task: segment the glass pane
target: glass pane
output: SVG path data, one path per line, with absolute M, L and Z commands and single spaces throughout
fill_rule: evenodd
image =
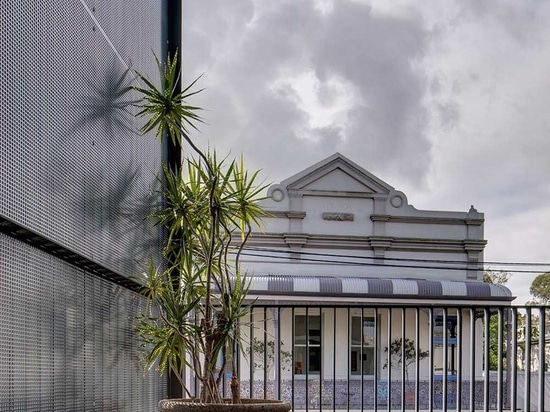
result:
M 360 365 L 359 360 L 360 354 L 360 350 L 356 348 L 355 348 L 351 350 L 350 359 L 350 370 L 352 375 L 355 375 L 360 374 Z
M 358 317 L 352 317 L 351 320 L 351 345 L 356 346 L 360 346 L 361 344 L 361 319 Z
M 312 347 L 308 348 L 304 347 L 296 347 L 294 355 L 294 374 L 306 374 L 306 367 L 309 367 L 308 373 L 319 373 L 321 369 L 321 348 L 317 347 Z M 306 350 L 307 350 L 309 354 L 307 362 L 305 358 Z
M 364 347 L 362 353 L 360 348 L 352 348 L 350 356 L 350 371 L 352 375 L 357 375 L 361 374 L 361 369 L 364 375 L 374 375 L 374 348 Z
M 305 359 L 305 354 L 306 348 L 304 347 L 295 347 L 294 358 L 294 373 L 297 374 L 305 374 L 306 370 L 305 368 L 306 364 Z
M 363 321 L 363 344 L 366 346 L 370 347 L 374 347 L 375 329 L 375 323 L 374 318 L 364 318 Z
M 368 347 L 364 347 L 363 350 L 363 374 L 366 375 L 373 375 L 374 373 L 374 358 L 375 360 L 374 352 L 374 348 Z
M 443 316 L 438 315 L 435 318 L 433 330 L 434 340 L 434 342 L 438 343 L 442 342 L 444 335 L 443 320 Z
M 321 348 L 317 347 L 310 347 L 309 350 L 309 372 L 317 373 L 320 372 L 321 368 Z
M 321 342 L 321 320 L 320 316 L 309 316 L 309 343 L 312 344 L 320 344 Z
M 443 349 L 442 345 L 438 345 L 434 346 L 433 356 L 434 374 L 437 375 L 441 375 L 443 372 L 443 365 L 444 367 L 443 360 Z
M 321 320 L 320 316 L 316 315 L 312 316 L 311 314 L 309 317 L 309 326 L 310 330 L 320 330 L 321 326 Z
M 295 343 L 298 344 L 306 344 L 306 316 L 300 315 L 296 315 L 295 318 Z

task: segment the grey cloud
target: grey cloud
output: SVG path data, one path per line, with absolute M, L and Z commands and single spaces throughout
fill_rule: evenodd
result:
M 528 44 L 537 38 L 538 28 L 541 25 L 546 26 L 550 12 L 550 6 L 546 1 L 532 0 L 527 0 L 519 2 L 513 1 L 488 2 L 473 0 L 461 1 L 462 12 L 460 18 L 466 21 L 478 20 L 485 20 L 485 25 L 494 25 L 500 28 L 504 34 L 518 42 Z
M 445 103 L 437 103 L 436 107 L 438 112 L 439 117 L 439 121 L 442 127 L 447 130 L 454 128 L 457 124 L 460 118 L 460 110 L 457 104 L 453 102 L 449 102 Z
M 430 143 L 425 135 L 426 113 L 422 100 L 427 85 L 424 76 L 412 69 L 414 61 L 422 57 L 427 38 L 421 27 L 420 22 L 372 15 L 369 8 L 355 3 L 344 2 L 338 4 L 331 16 L 327 18 L 322 38 L 316 44 L 315 64 L 321 77 L 333 73 L 340 75 L 354 84 L 365 104 L 358 104 L 351 115 L 352 123 L 347 131 L 346 146 L 362 156 L 368 165 L 382 171 L 398 169 L 403 179 L 418 182 L 423 180 L 430 162 Z
M 308 166 L 309 158 L 314 162 L 337 151 L 355 153 L 354 160 L 366 166 L 380 170 L 401 170 L 403 179 L 422 181 L 428 169 L 430 144 L 424 133 L 426 114 L 421 102 L 426 84 L 422 73 L 416 73 L 412 68 L 414 60 L 421 58 L 426 37 L 420 28 L 420 22 L 372 15 L 368 6 L 348 1 L 336 2 L 331 13 L 323 14 L 315 10 L 312 2 L 282 2 L 272 4 L 263 15 L 248 2 L 239 2 L 236 10 L 219 1 L 215 14 L 201 1 L 188 1 L 185 6 L 192 10 L 184 25 L 189 32 L 188 39 L 198 39 L 199 48 L 211 29 L 216 33 L 210 37 L 209 53 L 186 51 L 187 64 L 206 69 L 205 81 L 208 88 L 199 102 L 208 109 L 209 134 L 216 144 L 246 152 L 252 157 L 265 160 L 264 168 L 269 172 L 280 167 L 271 159 L 286 158 L 287 163 L 295 162 L 297 168 Z M 322 85 L 317 94 L 321 102 L 329 103 L 335 92 L 324 83 L 332 76 L 337 76 L 352 84 L 357 95 L 349 117 L 349 124 L 335 124 L 319 130 L 308 126 L 306 115 L 300 111 L 293 96 L 268 88 L 281 76 L 301 73 L 314 69 Z M 216 50 L 224 51 L 219 57 L 214 54 Z M 222 37 L 219 25 L 226 31 Z M 240 13 L 247 18 L 234 17 Z M 312 139 L 303 139 L 306 134 Z
M 234 48 L 238 48 L 238 44 L 245 31 L 246 26 L 250 23 L 255 13 L 254 1 L 250 0 L 211 0 L 207 1 L 195 0 L 186 1 L 183 4 L 183 58 L 184 75 L 188 82 L 202 73 L 213 73 L 223 68 L 223 61 L 227 55 L 231 55 Z M 220 67 L 220 58 L 222 63 Z
M 411 202 L 421 209 L 467 210 L 471 203 L 486 214 L 487 258 L 494 260 L 544 260 L 548 235 L 541 222 L 548 221 L 549 208 L 536 212 L 550 203 L 550 164 L 547 160 L 550 144 L 546 108 L 550 105 L 548 76 L 543 76 L 550 54 L 550 2 L 537 1 L 488 3 L 475 0 L 450 0 L 434 10 L 421 1 L 413 6 L 420 12 L 402 18 L 373 12 L 369 6 L 350 0 L 333 1 L 332 10 L 322 14 L 308 1 L 185 0 L 184 5 L 184 73 L 188 82 L 202 72 L 206 73 L 200 84 L 208 89 L 193 102 L 209 109 L 204 113 L 207 123 L 197 138 L 214 145 L 222 152 L 245 153 L 250 168 L 263 168 L 269 180 L 279 181 L 338 150 L 407 194 Z M 272 87 L 277 80 L 306 72 L 318 77 L 317 101 L 329 107 L 342 91 L 331 86 L 331 79 L 343 79 L 351 93 L 349 112 L 336 123 L 320 128 L 312 123 L 295 90 L 284 82 Z M 530 224 L 540 230 L 526 234 Z
M 251 110 L 250 120 L 240 132 L 238 138 L 239 147 L 242 147 L 248 158 L 257 168 L 263 168 L 271 177 L 276 176 L 278 181 L 319 160 L 326 155 L 326 150 L 330 153 L 336 151 L 335 138 L 338 132 L 329 128 L 318 130 L 314 133 L 317 140 L 313 142 L 300 135 L 304 124 L 307 120 L 307 114 L 281 96 L 266 93 L 258 100 L 258 104 Z

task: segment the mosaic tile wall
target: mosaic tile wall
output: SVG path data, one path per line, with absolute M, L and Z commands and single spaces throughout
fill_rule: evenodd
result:
M 276 385 L 270 381 L 267 386 L 267 397 L 283 399 L 292 403 L 295 409 L 323 409 L 327 410 L 338 409 L 365 409 L 373 409 L 375 401 L 375 385 L 373 380 L 364 380 L 362 390 L 360 381 L 333 380 L 325 380 L 321 389 L 318 380 L 311 380 L 306 387 L 306 380 L 297 380 L 293 381 L 282 381 L 281 386 L 281 393 L 280 397 L 276 395 Z M 401 382 L 393 382 L 390 394 L 387 381 L 380 381 L 378 385 L 377 404 L 379 408 L 401 409 L 402 393 Z M 429 409 L 430 392 L 429 382 L 421 381 L 419 388 L 419 409 Z M 474 404 L 476 409 L 484 409 L 484 381 L 475 381 L 475 389 Z M 434 382 L 434 386 L 432 402 L 434 409 L 442 409 L 443 403 L 443 391 L 442 382 Z M 447 408 L 456 408 L 456 382 L 448 382 L 447 387 Z M 415 407 L 414 384 L 410 381 L 406 387 L 405 406 L 410 409 Z M 490 382 L 489 391 L 489 409 L 497 409 L 497 382 Z M 462 388 L 461 402 L 463 407 L 470 407 L 470 382 L 464 382 Z M 264 398 L 264 381 L 256 381 L 253 386 L 253 397 Z M 250 395 L 250 382 L 241 382 L 243 393 Z M 294 394 L 292 389 L 294 383 Z

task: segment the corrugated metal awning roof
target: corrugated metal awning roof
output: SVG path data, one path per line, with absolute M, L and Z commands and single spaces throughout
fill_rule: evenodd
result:
M 514 299 L 509 289 L 501 285 L 484 283 L 479 281 L 463 281 L 387 278 L 337 277 L 315 276 L 267 275 L 255 275 L 250 277 L 251 283 L 249 294 L 257 296 L 261 299 L 273 297 L 313 297 L 350 298 L 370 298 L 440 300 L 461 300 L 510 301 Z

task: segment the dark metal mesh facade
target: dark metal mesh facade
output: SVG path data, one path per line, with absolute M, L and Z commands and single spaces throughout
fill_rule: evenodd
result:
M 163 157 L 163 148 L 153 136 L 141 136 L 134 103 L 137 96 L 129 87 L 135 84 L 134 69 L 155 78 L 157 71 L 152 51 L 160 57 L 165 56 L 167 25 L 167 0 L 11 0 L 0 2 L 0 184 L 0 216 L 123 276 L 135 275 L 142 262 L 159 243 L 157 230 L 143 221 L 153 204 L 150 192 Z M 0 411 L 71 411 L 78 410 L 125 411 L 156 410 L 156 401 L 166 393 L 165 379 L 153 374 L 145 374 L 138 360 L 138 343 L 133 332 L 133 321 L 143 300 L 133 292 L 77 268 L 43 251 L 0 233 Z

